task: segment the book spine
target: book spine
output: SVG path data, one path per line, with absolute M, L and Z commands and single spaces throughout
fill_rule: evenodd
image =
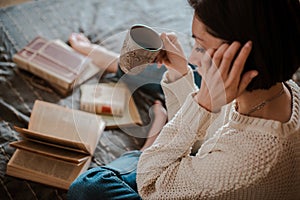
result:
M 104 105 L 89 103 L 81 103 L 80 108 L 80 109 L 85 111 L 87 112 L 99 114 L 110 115 L 117 116 L 121 116 L 123 115 L 123 111 L 124 109 L 117 107 L 112 108 L 110 105 Z
M 46 80 L 51 83 L 53 83 L 60 86 L 62 88 L 66 90 L 70 90 L 72 87 L 72 83 L 70 83 L 66 81 L 62 78 L 51 72 L 44 71 L 44 70 L 40 68 L 37 64 L 28 62 L 28 65 L 30 69 L 30 73 L 31 72 L 36 75 Z
M 84 111 L 92 113 L 96 113 L 96 109 L 95 104 L 89 103 L 81 103 L 80 105 L 80 109 Z
M 114 114 L 113 111 L 112 107 L 108 105 L 98 105 L 100 104 L 96 105 L 96 113 L 99 114 L 113 115 Z
M 25 71 L 29 71 L 28 61 L 27 60 L 22 58 L 22 57 L 17 54 L 15 54 L 12 59 L 13 59 L 13 63 L 14 61 L 17 65 L 18 66 L 22 69 L 27 70 Z

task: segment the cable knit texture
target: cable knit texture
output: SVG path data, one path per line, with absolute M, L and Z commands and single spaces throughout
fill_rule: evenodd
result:
M 235 102 L 225 106 L 219 114 L 213 114 L 207 111 L 197 104 L 193 99 L 194 85 L 189 89 L 181 87 L 174 87 L 166 82 L 161 81 L 166 95 L 168 109 L 170 113 L 175 113 L 164 128 L 153 145 L 142 153 L 138 166 L 137 175 L 137 182 L 139 193 L 143 199 L 212 199 L 231 200 L 238 199 L 269 200 L 279 200 L 300 199 L 300 121 L 299 116 L 300 88 L 293 82 L 288 80 L 287 85 L 291 89 L 293 101 L 292 115 L 289 121 L 283 124 L 277 121 L 248 117 L 240 114 L 235 110 Z M 191 149 L 195 142 L 200 138 L 203 142 L 196 155 L 191 156 Z M 193 83 L 187 80 L 193 77 L 189 74 L 179 80 L 175 84 Z M 176 100 L 177 104 L 184 101 L 183 105 L 174 105 L 175 100 L 167 100 L 174 97 L 181 98 Z M 180 90 L 189 90 L 190 94 L 186 97 L 186 91 Z

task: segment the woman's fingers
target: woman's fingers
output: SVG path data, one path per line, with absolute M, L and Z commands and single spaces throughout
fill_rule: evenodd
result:
M 227 97 L 229 97 L 230 101 L 240 95 L 247 87 L 254 77 L 258 75 L 258 71 L 254 70 L 249 71 L 242 75 L 243 70 L 248 57 L 250 54 L 252 47 L 252 42 L 250 41 L 243 46 L 237 56 L 235 56 L 235 55 L 238 50 L 240 45 L 238 45 L 232 46 L 231 53 L 226 57 L 229 59 L 225 59 L 224 65 L 222 66 L 224 71 L 223 73 L 227 71 L 228 69 L 228 75 L 226 79 L 225 87 L 229 89 L 232 92 L 229 92 Z
M 220 63 L 222 62 L 223 56 L 226 51 L 229 47 L 229 44 L 225 43 L 221 45 L 216 51 L 213 56 L 213 62 L 215 65 L 216 66 L 219 68 Z
M 234 58 L 240 48 L 241 44 L 238 42 L 233 42 L 226 50 L 223 55 L 222 60 L 222 61 L 219 68 L 222 74 L 223 74 L 223 78 L 226 78 L 229 73 L 231 69 L 232 64 L 234 60 Z
M 223 105 L 230 102 L 242 93 L 246 88 L 254 77 L 257 76 L 258 72 L 254 70 L 248 72 L 241 76 L 245 64 L 248 57 L 251 51 L 251 42 L 246 43 L 242 48 L 240 42 L 234 42 L 230 45 L 226 44 L 221 45 L 217 50 L 211 49 L 207 50 L 203 56 L 201 60 L 201 66 L 198 70 L 202 77 L 205 84 L 206 89 L 211 96 L 211 100 L 206 100 L 207 102 L 201 100 L 200 103 L 206 106 L 210 110 L 218 110 Z M 201 92 L 206 90 L 200 88 Z M 204 94 L 200 97 L 203 98 Z
M 251 51 L 252 47 L 252 43 L 253 42 L 249 41 L 243 47 L 234 61 L 231 71 L 234 74 L 241 74 L 242 71 L 248 57 Z
M 215 67 L 212 62 L 212 57 L 215 51 L 214 49 L 208 49 L 203 56 L 201 60 L 201 67 L 198 68 L 198 72 L 203 76 L 204 79 L 205 77 L 204 75 L 210 70 L 214 70 L 214 71 L 216 70 L 212 68 L 216 68 Z
M 168 32 L 170 33 L 165 33 L 166 37 L 168 38 L 170 42 L 176 45 L 178 45 L 178 42 L 176 33 L 172 32 Z
M 176 79 L 179 75 L 183 75 L 187 73 L 188 69 L 188 63 L 183 51 L 183 50 L 179 42 L 175 33 L 162 33 L 161 36 L 164 45 L 164 49 L 161 52 L 158 57 L 158 61 L 164 63 L 168 69 L 172 69 L 172 71 L 176 72 Z
M 178 44 L 176 35 L 173 33 L 165 34 L 167 33 L 162 33 L 162 36 L 161 37 L 163 41 L 165 50 L 166 52 L 166 54 L 178 54 L 181 50 L 179 45 Z
M 162 64 L 162 63 L 166 63 L 166 64 L 170 63 L 169 59 L 168 58 L 166 50 L 164 50 L 164 49 L 160 51 L 156 58 L 155 62 Z
M 255 70 L 251 70 L 253 71 L 249 71 L 245 73 L 241 79 L 238 90 L 237 95 L 238 96 L 244 91 L 252 80 L 252 79 L 258 75 L 258 72 Z

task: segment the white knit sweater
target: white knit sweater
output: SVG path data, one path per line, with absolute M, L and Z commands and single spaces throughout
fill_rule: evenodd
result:
M 193 76 L 191 70 L 186 76 L 168 85 L 165 74 L 162 84 L 166 99 L 169 121 L 153 145 L 142 153 L 137 170 L 137 183 L 139 193 L 143 199 L 201 199 L 242 200 L 246 199 L 261 200 L 279 200 L 300 199 L 300 88 L 292 81 L 286 82 L 292 93 L 292 115 L 289 121 L 285 123 L 240 115 L 235 109 L 234 102 L 223 107 L 219 114 L 212 114 L 201 107 L 193 100 L 192 95 L 196 88 L 193 82 Z M 191 156 L 191 149 L 197 140 L 202 142 L 196 155 Z

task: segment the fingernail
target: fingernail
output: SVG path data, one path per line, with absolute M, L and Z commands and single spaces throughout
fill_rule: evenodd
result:
M 154 104 L 160 104 L 162 103 L 158 100 L 156 100 L 155 99 Z
M 255 73 L 254 71 L 251 75 L 251 79 L 252 79 L 258 75 L 258 74 L 257 70 Z
M 77 39 L 78 34 L 76 33 L 72 33 L 71 37 L 74 39 Z
M 252 47 L 252 41 L 249 41 L 245 44 L 249 47 Z

